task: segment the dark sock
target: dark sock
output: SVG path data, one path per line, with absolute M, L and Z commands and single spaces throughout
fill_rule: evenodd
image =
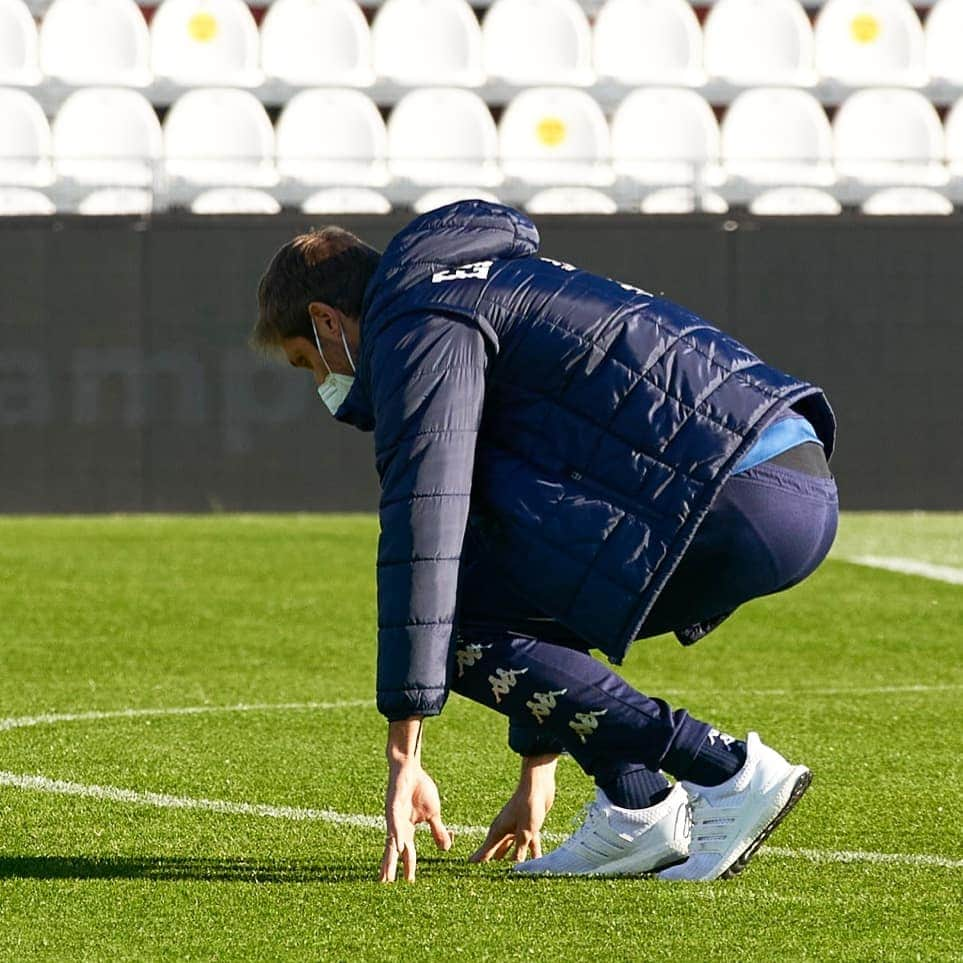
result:
M 712 728 L 709 732 L 705 740 L 692 759 L 682 777 L 688 781 L 704 786 L 713 786 L 718 785 L 734 776 L 744 765 L 747 753 L 746 743 Z
M 671 786 L 662 774 L 643 767 L 620 772 L 616 777 L 598 785 L 614 805 L 627 809 L 642 809 L 656 804 L 666 797 L 671 790 Z

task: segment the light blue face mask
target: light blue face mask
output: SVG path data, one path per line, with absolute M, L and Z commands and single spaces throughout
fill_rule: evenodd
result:
M 312 329 L 321 359 L 328 371 L 326 378 L 317 388 L 318 395 L 333 416 L 347 396 L 354 382 L 354 375 L 350 376 L 332 372 L 325 358 L 318 335 L 316 327 L 312 318 Z M 347 342 L 343 327 L 340 332 L 346 356 L 353 372 L 356 370 Z

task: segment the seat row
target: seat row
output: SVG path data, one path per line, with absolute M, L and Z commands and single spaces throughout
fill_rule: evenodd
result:
M 578 214 L 611 215 L 619 211 L 651 215 L 726 214 L 730 208 L 725 199 L 713 192 L 701 192 L 691 188 L 661 188 L 630 199 L 618 198 L 595 188 L 555 187 L 539 190 L 519 205 L 532 214 Z M 170 210 L 169 198 L 145 188 L 99 188 L 88 191 L 75 202 L 59 206 L 47 194 L 31 188 L 0 187 L 0 216 L 48 216 L 59 212 L 98 216 L 147 215 Z M 844 210 L 838 199 L 826 191 L 809 187 L 780 187 L 759 191 L 748 202 L 749 213 L 761 216 L 836 216 Z M 313 215 L 382 215 L 392 212 L 392 203 L 384 194 L 369 188 L 321 188 L 291 208 Z M 874 191 L 860 206 L 860 212 L 870 215 L 949 215 L 955 211 L 950 198 L 932 188 L 895 188 Z M 181 205 L 196 214 L 239 214 L 274 215 L 283 209 L 276 196 L 264 190 L 248 188 L 215 188 L 201 191 Z M 437 188 L 424 193 L 405 206 L 419 214 L 463 199 L 476 198 L 494 202 L 503 200 L 488 190 L 464 188 Z
M 0 0 L 0 84 L 33 85 L 48 79 L 72 85 L 108 84 L 137 87 L 157 82 L 185 86 L 213 85 L 255 87 L 261 84 L 367 86 L 377 81 L 412 86 L 435 84 L 457 86 L 558 84 L 584 86 L 599 82 L 698 86 L 713 79 L 740 85 L 775 84 L 806 86 L 821 79 L 848 85 L 920 86 L 931 80 L 963 86 L 963 0 L 937 0 L 923 25 L 909 0 L 827 0 L 812 25 L 799 0 L 716 0 L 702 28 L 686 0 L 606 0 L 592 26 L 576 0 L 494 0 L 480 24 L 467 0 L 385 0 L 370 25 L 354 0 L 274 0 L 259 27 L 244 0 L 162 0 L 149 25 L 134 0 L 54 0 L 38 28 L 23 0 Z
M 491 188 L 515 182 L 525 185 L 610 186 L 622 180 L 652 186 L 726 186 L 731 197 L 760 185 L 851 186 L 856 197 L 870 187 L 891 185 L 944 186 L 963 179 L 963 97 L 949 112 L 944 125 L 932 104 L 916 91 L 872 87 L 849 96 L 831 122 L 820 104 L 804 90 L 756 87 L 737 96 L 719 123 L 712 108 L 697 92 L 684 88 L 640 88 L 627 96 L 609 120 L 592 96 L 575 88 L 531 88 L 515 96 L 497 123 L 478 94 L 459 88 L 420 88 L 405 95 L 385 121 L 375 104 L 359 90 L 324 88 L 301 91 L 288 102 L 273 126 L 262 104 L 249 92 L 230 88 L 198 88 L 180 96 L 161 123 L 145 96 L 130 89 L 90 87 L 71 93 L 50 124 L 39 104 L 21 89 L 0 87 L 0 184 L 41 187 L 57 181 L 109 186 L 185 185 L 270 187 L 287 184 L 297 188 L 329 186 L 392 187 L 393 197 L 412 197 L 416 188 L 451 185 Z

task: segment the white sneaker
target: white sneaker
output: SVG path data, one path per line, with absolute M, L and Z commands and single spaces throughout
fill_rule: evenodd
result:
M 690 855 L 687 861 L 659 873 L 661 879 L 695 881 L 729 878 L 742 871 L 748 861 L 809 787 L 812 777 L 808 768 L 800 765 L 793 766 L 776 751 L 762 744 L 757 733 L 750 732 L 747 739 L 747 757 L 743 768 L 725 783 L 712 787 L 704 787 L 685 781 L 681 782 L 691 800 L 693 820 Z
M 665 799 L 653 806 L 637 810 L 623 809 L 612 804 L 601 789 L 597 789 L 595 801 L 587 807 L 584 822 L 577 831 L 552 852 L 540 858 L 515 864 L 514 873 L 533 875 L 637 875 L 650 873 L 685 860 L 689 852 L 690 808 L 687 794 L 680 784 L 676 784 Z

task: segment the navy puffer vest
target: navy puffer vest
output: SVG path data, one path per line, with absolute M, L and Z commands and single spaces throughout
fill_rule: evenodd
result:
M 790 405 L 811 420 L 829 455 L 836 434 L 832 412 L 821 390 L 764 364 L 747 348 L 686 309 L 642 290 L 537 256 L 538 234 L 526 216 L 506 207 L 470 200 L 416 218 L 392 240 L 366 293 L 357 381 L 337 417 L 375 434 L 376 457 L 382 485 L 379 567 L 379 707 L 390 718 L 439 712 L 448 692 L 460 556 L 469 514 L 491 559 L 533 603 L 619 663 L 729 474 L 769 422 Z

